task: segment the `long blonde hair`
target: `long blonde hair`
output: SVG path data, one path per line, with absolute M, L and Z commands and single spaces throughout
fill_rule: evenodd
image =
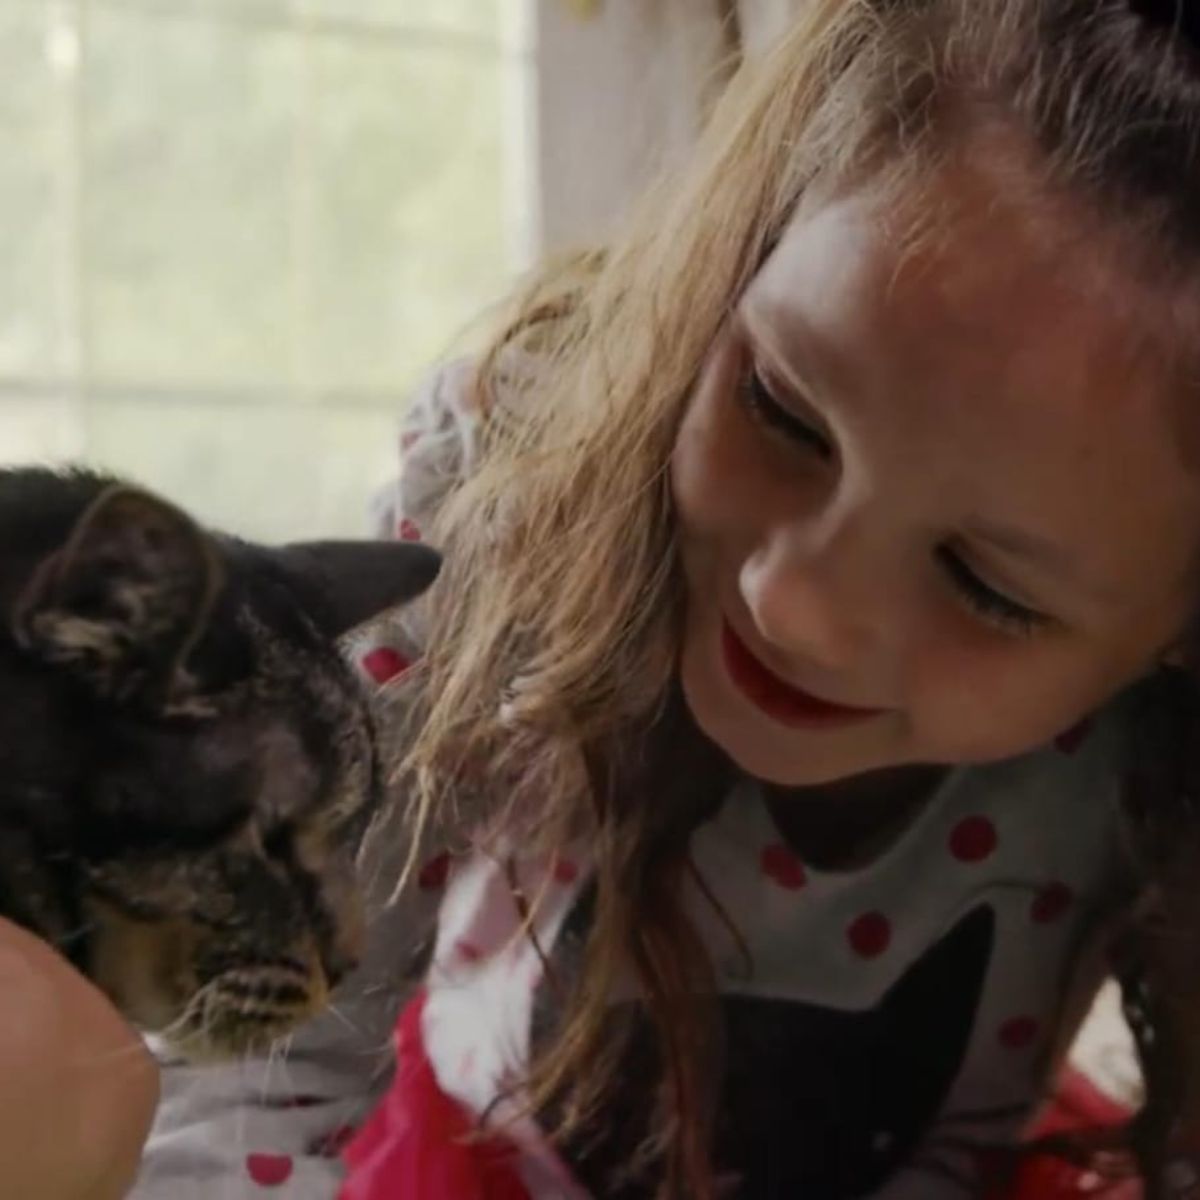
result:
M 1196 145 L 1198 111 L 1184 61 L 1173 62 L 1171 34 L 1153 35 L 1123 2 L 1039 0 L 808 0 L 790 33 L 767 56 L 735 76 L 687 169 L 657 185 L 613 244 L 548 266 L 516 297 L 477 374 L 478 401 L 484 416 L 481 464 L 449 501 L 433 533 L 448 551 L 399 776 L 415 829 L 434 823 L 548 852 L 572 837 L 588 836 L 597 854 L 596 906 L 583 965 L 552 1043 L 533 1065 L 534 1106 L 554 1105 L 565 1137 L 599 1113 L 616 1059 L 606 1021 L 608 986 L 620 967 L 634 966 L 662 1043 L 662 1093 L 652 1157 L 661 1152 L 661 1194 L 705 1199 L 713 1194 L 707 1154 L 712 1066 L 704 1056 L 708 962 L 682 905 L 690 874 L 686 847 L 698 803 L 683 786 L 667 800 L 647 793 L 673 736 L 672 691 L 684 601 L 667 475 L 680 418 L 713 338 L 814 180 L 843 180 L 868 171 L 898 187 L 916 185 L 963 127 L 963 113 L 1010 122 L 1037 149 L 1038 180 L 1140 229 L 1176 264 L 1200 187 L 1184 152 Z M 1149 118 L 1161 128 L 1156 142 L 1138 131 Z M 1173 160 L 1180 177 L 1162 178 L 1162 161 Z

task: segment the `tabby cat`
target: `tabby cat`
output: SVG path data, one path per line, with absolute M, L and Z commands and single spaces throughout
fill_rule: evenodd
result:
M 330 989 L 355 964 L 361 935 L 352 858 L 381 796 L 381 777 L 367 695 L 337 646 L 342 633 L 423 591 L 438 573 L 439 556 L 423 546 L 399 543 L 310 543 L 270 549 L 204 531 L 182 511 L 148 493 L 91 472 L 0 471 L 0 913 L 49 940 L 101 986 L 133 1023 L 163 1034 L 173 1049 L 196 1058 L 253 1051 L 323 1007 Z

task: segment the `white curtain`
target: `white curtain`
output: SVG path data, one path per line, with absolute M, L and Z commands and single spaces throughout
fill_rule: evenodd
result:
M 657 166 L 689 148 L 733 58 L 740 53 L 759 54 L 785 27 L 804 0 L 597 0 L 583 17 L 577 6 L 563 0 L 539 0 L 535 43 L 538 98 L 536 105 L 541 243 L 551 249 L 603 236 Z

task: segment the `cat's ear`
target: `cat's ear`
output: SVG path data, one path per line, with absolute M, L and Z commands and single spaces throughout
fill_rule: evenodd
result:
M 289 545 L 275 552 L 287 569 L 301 576 L 314 585 L 322 599 L 322 612 L 312 614 L 327 635 L 336 638 L 386 611 L 415 599 L 433 583 L 441 567 L 441 556 L 427 545 L 412 542 L 357 541 L 324 541 Z
M 102 492 L 82 515 L 61 547 L 40 563 L 14 610 L 14 635 L 32 653 L 75 674 L 104 698 L 123 701 L 137 698 L 156 706 L 168 703 L 182 683 L 182 663 L 203 630 L 224 577 L 214 544 L 185 513 L 155 496 L 128 486 L 114 485 Z

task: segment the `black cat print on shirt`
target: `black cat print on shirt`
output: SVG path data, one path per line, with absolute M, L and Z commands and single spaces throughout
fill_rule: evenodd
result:
M 714 1162 L 730 1196 L 742 1200 L 790 1200 L 808 1196 L 844 1200 L 871 1195 L 912 1156 L 941 1108 L 959 1071 L 969 1042 L 995 941 L 995 915 L 989 907 L 975 908 L 896 980 L 874 1008 L 861 1012 L 728 992 L 718 997 L 721 1065 L 715 1124 Z M 604 1127 L 583 1133 L 563 1150 L 577 1176 L 593 1194 L 612 1200 L 649 1200 L 657 1193 L 655 1165 L 630 1171 L 651 1120 L 655 1098 L 649 1082 L 657 1077 L 657 1036 L 636 1005 L 615 1005 L 611 1021 L 625 1038 L 616 1094 L 606 1105 Z M 577 904 L 555 946 L 566 971 L 577 958 L 590 915 L 591 897 Z M 556 1002 L 544 982 L 535 1012 L 535 1039 L 551 1029 Z

